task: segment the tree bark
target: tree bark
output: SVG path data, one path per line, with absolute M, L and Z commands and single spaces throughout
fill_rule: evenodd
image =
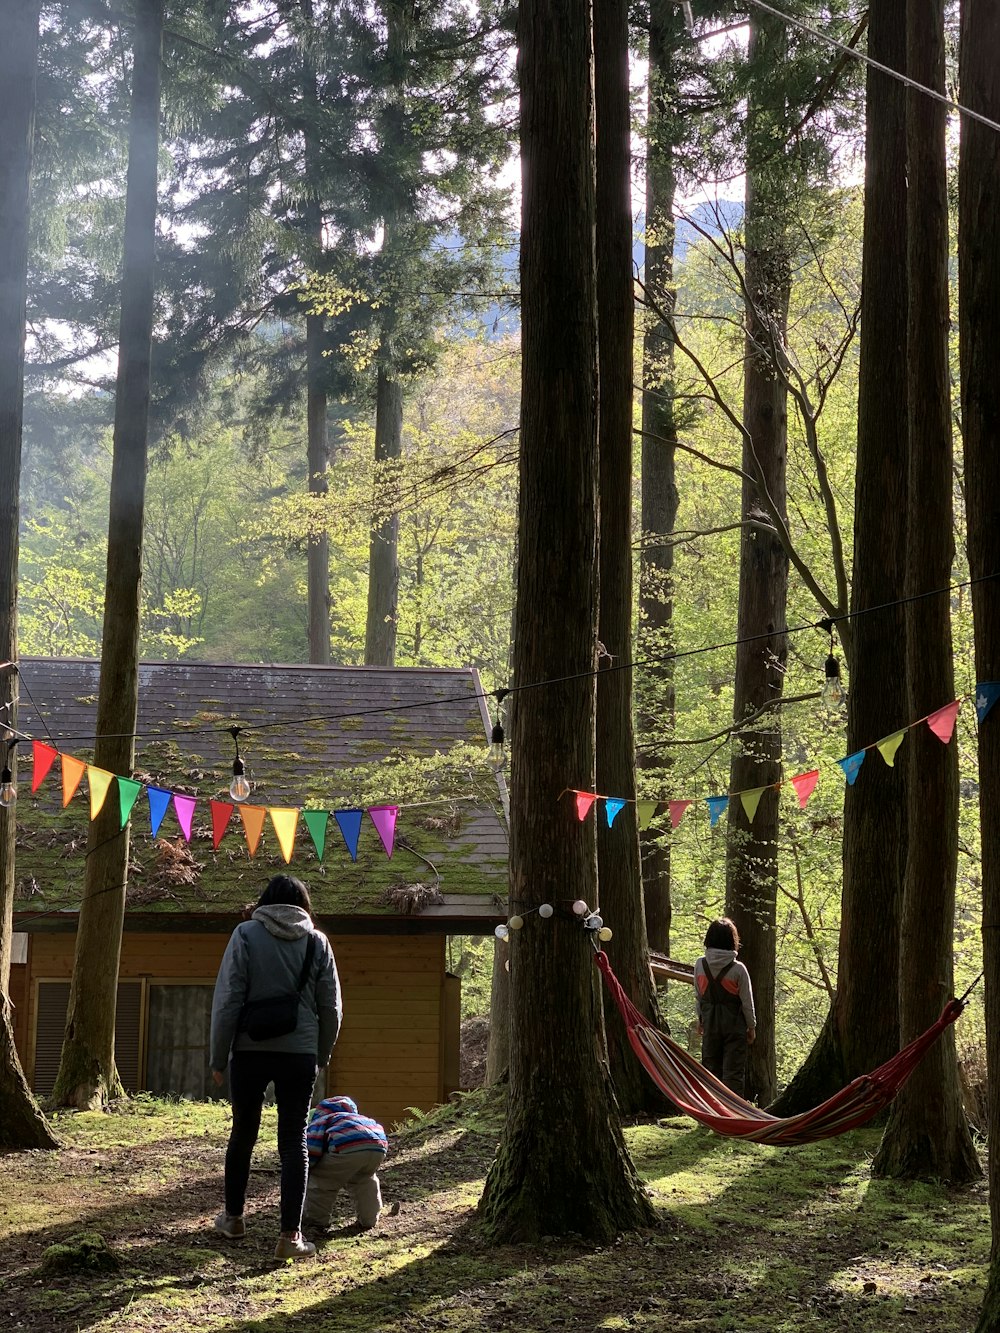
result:
M 753 92 L 748 103 L 748 161 L 745 220 L 746 246 L 745 279 L 747 292 L 743 419 L 750 438 L 744 442 L 743 470 L 760 475 L 782 517 L 786 512 L 787 393 L 783 379 L 775 372 L 772 344 L 784 342 L 791 285 L 787 234 L 787 188 L 783 155 L 769 147 L 765 162 L 754 161 L 761 151 L 758 123 L 775 114 L 764 106 L 764 93 Z M 729 804 L 726 907 L 741 936 L 741 957 L 751 974 L 758 1017 L 757 1040 L 750 1048 L 747 1073 L 747 1094 L 767 1104 L 777 1092 L 774 1020 L 775 986 L 775 934 L 778 864 L 779 802 L 775 785 L 781 777 L 781 724 L 778 710 L 771 711 L 766 720 L 735 732 L 729 789 L 734 792 L 767 786 L 751 824 L 739 798 Z M 787 657 L 786 614 L 788 558 L 777 536 L 749 521 L 760 506 L 757 485 L 744 481 L 733 719 L 738 728 L 747 716 L 781 696 Z M 780 61 L 785 35 L 768 19 L 751 19 L 749 59 L 760 63 L 770 51 Z
M 568 904 L 575 897 L 594 902 L 597 872 L 594 821 L 578 822 L 572 802 L 558 799 L 566 786 L 592 789 L 595 779 L 597 585 L 597 343 L 594 240 L 595 203 L 590 5 L 584 0 L 524 0 L 519 11 L 522 180 L 522 379 L 517 620 L 514 684 L 561 679 L 544 690 L 526 688 L 518 699 L 512 770 L 511 827 L 511 908 L 528 918 L 511 940 L 511 1037 L 510 1094 L 505 1128 L 480 1206 L 485 1230 L 494 1241 L 521 1241 L 571 1233 L 608 1240 L 617 1232 L 650 1222 L 652 1212 L 624 1145 L 603 1053 L 601 1006 L 589 940 Z M 548 921 L 534 911 L 544 901 L 557 906 Z
M 1000 581 L 994 577 L 1000 569 L 1000 377 L 996 374 L 1000 342 L 1000 136 L 987 127 L 965 118 L 962 124 L 958 206 L 959 292 L 963 433 L 969 556 L 975 636 L 976 682 L 1000 682 Z M 987 1065 L 991 1088 L 1000 1088 L 1000 709 L 995 707 L 983 720 L 978 733 L 981 834 Z M 1000 119 L 1000 72 L 995 55 L 1000 46 L 1000 9 L 988 0 L 963 0 L 959 81 L 966 106 L 994 120 Z M 1000 1154 L 990 1155 L 989 1184 L 992 1241 L 988 1284 L 976 1333 L 1000 1333 Z M 1000 1144 L 1000 1096 L 992 1095 L 988 1108 L 988 1141 Z
M 509 961 L 509 946 L 498 941 L 494 947 L 490 1007 L 490 1025 L 486 1061 L 485 1082 L 487 1086 L 492 1086 L 502 1080 L 508 1072 L 510 1056 L 510 1024 L 511 1020 L 509 972 L 506 965 Z
M 952 502 L 952 447 L 949 374 L 948 209 L 945 108 L 925 95 L 906 92 L 908 199 L 907 203 L 908 321 L 909 483 L 906 561 L 907 691 L 910 718 L 922 718 L 955 698 L 949 595 L 921 596 L 949 584 L 954 550 Z M 958 744 L 942 745 L 927 726 L 919 725 L 907 737 L 908 840 L 901 919 L 899 989 L 901 1043 L 907 1043 L 936 1020 L 953 991 L 953 938 L 958 839 Z M 875 1175 L 914 1178 L 933 1177 L 961 1183 L 978 1177 L 980 1170 L 963 1106 L 952 1026 L 930 1050 L 894 1102 L 872 1170 Z M 910 0 L 907 9 L 907 72 L 910 77 L 943 93 L 945 60 L 944 0 Z
M 370 542 L 368 600 L 365 651 L 365 665 L 393 666 L 395 661 L 398 614 L 399 567 L 398 562 L 399 515 L 395 497 L 398 481 L 397 472 L 402 451 L 402 424 L 403 402 L 402 386 L 389 367 L 380 363 L 378 371 L 376 406 L 374 508 Z
M 324 498 L 328 493 L 329 450 L 327 432 L 326 370 L 323 356 L 325 323 L 323 315 L 312 314 L 306 317 L 307 452 L 309 493 Z M 329 537 L 325 531 L 310 533 L 307 549 L 307 601 L 309 662 L 328 665 L 330 658 Z M 305 167 L 307 198 L 304 211 L 306 232 L 316 257 L 322 256 L 324 235 L 319 162 L 321 148 L 316 131 L 307 124 L 305 135 Z M 302 57 L 303 98 L 308 116 L 316 116 L 319 98 L 316 69 L 309 46 L 314 16 L 312 0 L 300 0 L 300 6 L 307 28 Z
M 638 656 L 645 662 L 673 651 L 673 539 L 679 503 L 675 464 L 677 435 L 673 399 L 674 346 L 671 326 L 663 321 L 649 320 L 643 335 L 641 482 L 641 539 L 639 590 Z M 651 0 L 649 24 L 649 59 L 647 104 L 645 285 L 661 310 L 672 307 L 675 179 L 673 160 L 677 87 L 673 56 L 682 23 L 679 7 L 670 0 Z M 675 716 L 674 671 L 672 660 L 647 665 L 638 688 L 640 745 L 637 764 L 657 786 L 657 795 L 669 793 L 672 754 L 667 745 L 657 744 L 672 735 Z M 647 936 L 650 947 L 669 954 L 671 918 L 670 843 L 662 828 L 648 827 L 640 833 L 642 875 Z
M 904 85 L 870 66 L 867 71 L 864 221 L 851 624 L 846 753 L 852 753 L 911 721 L 904 690 L 906 629 L 903 608 L 886 606 L 901 599 L 904 590 L 908 452 L 907 419 L 906 125 Z M 898 995 L 884 980 L 898 972 L 900 904 L 906 851 L 906 764 L 890 768 L 875 757 L 864 766 L 855 784 L 845 786 L 842 907 L 836 995 L 830 1013 L 802 1069 L 771 1109 L 788 1116 L 820 1103 L 854 1078 L 880 1065 L 899 1049 Z M 869 9 L 868 52 L 879 63 L 903 71 L 906 58 L 906 0 L 872 0 Z M 887 607 L 874 615 L 863 614 L 872 607 Z
M 154 262 L 162 25 L 162 0 L 138 0 L 136 9 L 118 371 L 115 409 L 105 605 L 94 765 L 115 774 L 132 774 L 138 691 L 138 666 L 145 483 L 147 466 L 151 350 L 155 281 Z M 58 1104 L 95 1108 L 121 1091 L 114 1059 L 114 1021 L 128 865 L 129 827 L 122 828 L 114 795 L 89 827 L 83 898 L 79 918 L 65 1039 L 53 1097 Z
M 19 529 L 19 488 L 21 461 L 29 192 L 37 68 L 39 3 L 4 3 L 4 41 L 0 51 L 0 123 L 5 129 L 0 141 L 0 663 L 16 662 Z M 26 1084 L 14 1044 L 9 993 L 15 877 L 16 806 L 0 809 L 0 1149 L 52 1148 L 58 1145 Z M 15 728 L 16 675 L 11 665 L 0 669 L 0 719 Z M 0 751 L 8 760 L 16 778 L 16 750 L 0 742 Z
M 596 256 L 600 401 L 599 424 L 599 639 L 602 649 L 597 687 L 596 779 L 598 792 L 627 800 L 611 827 L 599 806 L 596 814 L 600 910 L 615 934 L 606 947 L 613 967 L 633 1003 L 650 1021 L 658 1022 L 656 990 L 649 964 L 640 864 L 635 775 L 635 740 L 632 717 L 632 583 L 633 300 L 630 153 L 628 0 L 605 0 L 594 7 L 596 150 Z M 605 1013 L 609 1066 L 620 1110 L 627 1115 L 664 1106 L 664 1100 L 635 1057 L 617 1006 L 609 1006 Z

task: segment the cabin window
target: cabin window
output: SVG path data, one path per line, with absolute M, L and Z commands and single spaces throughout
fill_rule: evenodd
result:
M 51 1093 L 57 1076 L 65 1029 L 71 982 L 40 980 L 37 984 L 34 1057 L 32 1087 L 37 1095 L 46 1096 Z M 141 1087 L 141 1048 L 143 995 L 144 983 L 139 981 L 121 981 L 118 986 L 115 1031 L 115 1060 L 124 1089 L 131 1094 Z

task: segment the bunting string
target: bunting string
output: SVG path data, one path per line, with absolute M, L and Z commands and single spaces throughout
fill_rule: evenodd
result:
M 980 727 L 1000 697 L 1000 682 L 980 682 L 971 694 L 963 695 L 903 728 L 836 761 L 847 784 L 854 786 L 868 753 L 877 750 L 888 767 L 894 767 L 896 755 L 908 732 L 924 724 L 945 746 L 951 742 L 961 704 L 970 698 L 974 699 L 977 721 Z M 672 799 L 667 797 L 627 798 L 568 788 L 560 796 L 571 794 L 574 798 L 577 817 L 582 823 L 593 808 L 603 805 L 608 828 L 626 804 L 635 804 L 640 831 L 646 829 L 658 814 L 669 812 L 671 830 L 676 830 L 687 810 L 695 804 L 694 799 Z M 732 802 L 738 798 L 749 824 L 753 824 L 761 799 L 766 791 L 792 787 L 800 809 L 805 809 L 820 780 L 822 770 L 814 768 L 786 779 L 749 789 L 705 796 L 702 800 L 707 808 L 711 828 L 716 827 Z

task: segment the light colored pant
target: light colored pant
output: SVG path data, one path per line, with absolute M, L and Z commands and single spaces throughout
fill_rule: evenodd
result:
M 380 1183 L 376 1173 L 385 1158 L 385 1152 L 378 1148 L 336 1153 L 327 1153 L 317 1160 L 311 1160 L 309 1174 L 304 1217 L 306 1225 L 328 1226 L 335 1201 L 341 1189 L 346 1189 L 354 1200 L 359 1225 L 367 1230 L 375 1226 L 382 1206 Z

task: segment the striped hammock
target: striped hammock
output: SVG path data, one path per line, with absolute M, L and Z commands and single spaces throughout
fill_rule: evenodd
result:
M 852 1081 L 849 1085 L 812 1110 L 785 1119 L 774 1116 L 740 1098 L 679 1045 L 649 1023 L 630 1001 L 612 970 L 606 953 L 596 950 L 596 962 L 621 1013 L 633 1051 L 658 1087 L 680 1110 L 719 1134 L 783 1147 L 815 1142 L 862 1126 L 887 1107 L 931 1046 L 964 1009 L 964 1000 L 951 999 L 935 1024 L 877 1069 Z

